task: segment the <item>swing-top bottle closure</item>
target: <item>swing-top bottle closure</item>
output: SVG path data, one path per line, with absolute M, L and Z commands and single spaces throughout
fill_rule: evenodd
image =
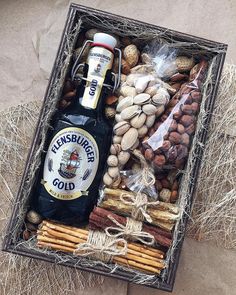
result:
M 119 49 L 115 47 L 117 42 L 113 36 L 103 33 L 98 33 L 94 35 L 94 41 L 89 40 L 85 42 L 79 55 L 72 69 L 72 79 L 79 79 L 86 80 L 86 83 L 84 93 L 80 100 L 81 105 L 87 108 L 96 109 L 103 86 L 109 88 L 114 91 L 119 85 L 120 81 L 121 63 L 121 53 Z M 79 60 L 85 48 L 89 44 L 91 48 L 88 55 L 86 63 L 87 63 L 88 67 L 87 77 L 81 77 L 77 75 L 79 68 L 84 66 L 84 64 L 79 64 Z M 119 71 L 117 75 L 111 72 L 111 74 L 114 78 L 113 85 L 107 84 L 104 83 L 107 73 L 107 71 L 111 70 L 113 65 L 115 51 L 118 51 L 119 57 Z

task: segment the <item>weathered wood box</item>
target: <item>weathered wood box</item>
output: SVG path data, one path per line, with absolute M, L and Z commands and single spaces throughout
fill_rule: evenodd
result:
M 150 24 L 142 22 L 75 4 L 71 4 L 62 37 L 45 96 L 36 131 L 28 157 L 24 172 L 8 227 L 3 245 L 3 250 L 9 252 L 55 263 L 61 263 L 63 265 L 120 279 L 130 282 L 136 282 L 136 278 L 133 273 L 122 271 L 118 269 L 111 273 L 107 268 L 99 264 L 94 267 L 81 263 L 74 258 L 69 259 L 65 262 L 58 261 L 55 256 L 49 254 L 45 254 L 24 245 L 24 243 L 19 243 L 20 239 L 20 233 L 24 219 L 24 215 L 27 210 L 28 205 L 34 185 L 34 181 L 37 176 L 35 168 L 40 162 L 40 149 L 42 150 L 49 123 L 53 114 L 52 109 L 54 109 L 62 91 L 63 82 L 72 65 L 72 54 L 74 47 L 80 45 L 76 35 L 81 28 L 87 28 L 96 27 L 108 31 L 111 29 L 113 33 L 123 36 L 139 37 L 140 41 L 150 39 L 156 39 L 173 44 L 178 44 L 179 50 L 190 55 L 202 55 L 209 60 L 211 72 L 210 80 L 206 88 L 206 93 L 207 97 L 204 102 L 205 114 L 202 123 L 204 127 L 200 129 L 195 135 L 198 139 L 198 145 L 193 145 L 194 153 L 198 157 L 194 157 L 191 164 L 191 172 L 189 176 L 189 183 L 187 193 L 188 200 L 178 233 L 178 244 L 173 253 L 173 258 L 170 262 L 167 275 L 164 280 L 157 277 L 156 280 L 145 284 L 150 287 L 157 288 L 162 290 L 171 291 L 173 287 L 179 259 L 184 238 L 184 231 L 187 223 L 193 197 L 195 184 L 197 179 L 203 151 L 201 147 L 206 142 L 207 136 L 207 131 L 211 117 L 217 92 L 220 77 L 227 49 L 227 45 L 185 34 Z

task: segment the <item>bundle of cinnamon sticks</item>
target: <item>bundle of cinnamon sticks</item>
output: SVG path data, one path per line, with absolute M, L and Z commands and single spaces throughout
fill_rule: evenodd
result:
M 146 211 L 150 216 L 152 220 L 152 224 L 157 226 L 165 230 L 170 232 L 173 228 L 176 222 L 179 217 L 179 209 L 177 205 L 163 202 L 159 202 L 159 203 L 155 205 L 151 205 L 151 204 L 147 206 Z M 116 189 L 104 188 L 104 198 L 99 206 L 105 209 L 113 211 L 119 214 L 127 216 L 131 216 L 131 213 L 133 209 L 132 205 L 125 203 L 121 201 L 121 195 L 128 195 L 126 190 Z M 128 192 L 132 196 L 136 196 L 137 194 L 133 192 Z
M 127 217 L 124 217 L 116 214 L 112 212 L 96 206 L 90 215 L 89 220 L 89 228 L 92 230 L 103 230 L 111 228 L 119 230 L 119 227 L 117 227 L 117 223 L 125 227 L 127 223 Z M 170 247 L 171 243 L 172 234 L 171 233 L 156 227 L 143 223 L 142 224 L 142 231 L 149 234 L 154 237 L 153 238 L 155 242 L 155 244 L 160 245 L 166 247 Z M 135 240 L 135 237 L 131 235 L 131 239 Z
M 37 233 L 37 245 L 41 248 L 45 248 L 52 249 L 58 251 L 71 253 L 77 255 L 81 255 L 84 253 L 78 251 L 78 245 L 80 245 L 87 242 L 88 234 L 88 230 L 54 223 L 49 221 L 43 221 Z M 112 263 L 114 263 L 146 272 L 156 274 L 160 274 L 161 270 L 165 268 L 164 259 L 164 252 L 160 250 L 149 247 L 144 245 L 140 245 L 135 243 L 127 243 L 127 254 L 120 256 L 113 256 Z

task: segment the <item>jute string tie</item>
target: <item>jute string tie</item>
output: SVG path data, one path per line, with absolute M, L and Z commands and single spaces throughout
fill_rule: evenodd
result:
M 150 215 L 147 212 L 147 206 L 150 205 L 158 205 L 159 203 L 159 201 L 151 201 L 153 202 L 148 201 L 147 195 L 143 193 L 138 193 L 135 195 L 131 193 L 127 192 L 120 195 L 120 199 L 123 203 L 128 205 L 132 207 L 132 209 L 131 216 L 135 219 L 141 220 L 142 221 L 145 219 L 147 222 L 152 223 L 152 219 Z
M 75 254 L 79 254 L 81 256 L 91 256 L 96 259 L 99 260 L 106 262 L 110 262 L 111 261 L 113 256 L 120 255 L 125 255 L 127 252 L 127 241 L 122 238 L 116 238 L 109 236 L 102 232 L 96 231 L 89 231 L 88 235 L 87 242 L 77 245 L 77 250 L 76 248 Z M 118 246 L 119 243 L 119 248 Z
M 126 225 L 124 225 L 118 222 L 112 215 L 108 215 L 108 218 L 117 226 L 110 226 L 105 229 L 105 232 L 108 236 L 116 238 L 123 237 L 129 237 L 139 241 L 144 244 L 149 245 L 153 245 L 155 241 L 154 236 L 149 233 L 141 230 L 143 225 L 141 221 L 138 221 L 128 217 L 126 219 Z

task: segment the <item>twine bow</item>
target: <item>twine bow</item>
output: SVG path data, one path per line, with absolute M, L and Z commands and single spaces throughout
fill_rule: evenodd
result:
M 101 232 L 95 231 L 89 231 L 87 242 L 77 245 L 77 248 L 75 252 L 78 252 L 83 251 L 84 253 L 82 254 L 80 253 L 81 256 L 86 256 L 95 255 L 99 259 L 103 260 L 108 261 L 113 257 L 111 256 L 120 255 L 125 255 L 127 252 L 127 241 L 122 238 L 115 239 L 107 236 L 106 234 Z M 119 243 L 119 248 L 118 246 Z
M 118 222 L 113 216 L 109 215 L 107 216 L 115 225 L 116 223 L 117 227 L 113 226 L 108 227 L 104 230 L 108 237 L 109 236 L 115 238 L 123 237 L 127 236 L 132 237 L 136 240 L 137 240 L 144 244 L 149 245 L 153 245 L 155 241 L 154 237 L 150 233 L 142 231 L 142 222 L 132 219 L 127 217 L 126 225 L 125 226 Z
M 141 184 L 144 186 L 150 186 L 154 185 L 156 180 L 155 177 L 151 168 L 148 164 L 145 158 L 140 151 L 136 149 L 132 152 L 135 157 L 139 159 L 140 162 L 143 169 L 142 168 L 142 173 Z
M 154 201 L 152 202 L 148 201 L 147 195 L 143 193 L 140 193 L 140 192 L 135 195 L 128 192 L 120 195 L 120 200 L 125 204 L 132 206 L 132 217 L 136 219 L 141 212 L 141 218 L 145 218 L 147 222 L 152 223 L 152 219 L 151 217 L 146 211 L 148 205 L 155 205 L 159 204 L 159 201 Z

